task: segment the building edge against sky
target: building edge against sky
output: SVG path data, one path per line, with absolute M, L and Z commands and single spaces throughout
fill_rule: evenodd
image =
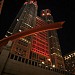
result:
M 47 32 L 38 33 L 34 35 L 18 39 L 14 41 L 13 42 L 11 49 L 11 52 L 29 59 L 33 59 L 37 61 L 43 63 L 41 64 L 46 64 L 44 63 L 48 64 L 53 65 L 53 67 L 64 69 L 65 68 L 63 59 L 61 53 L 59 43 L 57 38 L 57 34 L 56 31 L 51 31 L 50 33 L 50 30 L 47 34 Z M 32 28 L 36 25 L 36 26 L 40 26 L 38 25 L 37 24 L 36 19 L 39 18 L 39 24 L 40 24 L 42 19 L 46 18 L 46 20 L 45 21 L 49 23 L 53 23 L 53 20 L 50 12 L 47 12 L 46 14 L 50 15 L 46 17 L 42 17 L 41 15 L 41 18 L 37 17 L 37 10 L 38 8 L 36 0 L 35 2 L 31 1 L 27 1 L 29 2 L 25 2 L 23 6 L 15 19 L 11 26 L 7 32 L 7 34 L 5 36 L 7 37 L 18 32 L 19 32 Z M 52 38 L 50 41 L 50 37 Z M 48 21 L 52 20 L 51 21 L 51 22 Z M 57 45 L 57 46 L 55 45 L 56 43 Z M 47 35 L 50 34 L 52 35 Z M 44 11 L 46 12 L 46 10 Z M 52 43 L 49 43 L 50 42 Z
M 0 15 L 2 10 L 2 9 L 4 1 L 5 0 L 0 0 Z

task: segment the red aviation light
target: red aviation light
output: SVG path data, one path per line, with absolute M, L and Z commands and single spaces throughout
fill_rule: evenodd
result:
M 41 16 L 45 16 L 45 14 L 44 9 L 41 14 L 43 15 Z
M 30 0 L 30 3 L 33 3 L 37 0 Z
M 25 5 L 29 3 L 27 2 L 24 3 Z
M 43 14 L 42 12 L 42 16 L 45 16 L 44 12 Z
M 30 1 L 30 4 L 34 2 L 32 1 Z
M 48 8 L 46 11 L 47 14 L 45 15 L 51 15 L 51 12 Z
M 47 15 L 52 15 L 49 13 L 47 13 Z

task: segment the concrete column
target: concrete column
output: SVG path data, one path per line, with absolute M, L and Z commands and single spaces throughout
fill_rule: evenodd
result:
M 0 58 L 0 75 L 2 74 L 2 70 L 3 71 L 7 61 L 9 55 L 9 51 L 8 50 L 4 50 L 6 49 L 4 48 L 1 53 Z

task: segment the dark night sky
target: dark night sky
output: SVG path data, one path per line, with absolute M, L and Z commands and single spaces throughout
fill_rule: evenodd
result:
M 63 55 L 72 51 L 75 50 L 75 36 L 74 38 L 75 32 L 74 34 L 75 30 L 75 27 L 74 29 L 75 25 L 75 18 L 74 20 L 75 14 L 75 7 L 73 2 L 68 0 L 37 0 L 38 6 L 38 15 L 39 15 L 41 10 L 43 9 L 47 9 L 46 8 L 51 10 L 52 12 L 53 18 L 54 16 L 54 21 L 56 22 L 61 21 L 65 21 L 65 25 L 64 23 L 63 28 L 58 30 L 58 35 L 61 47 L 62 53 Z M 4 36 L 6 32 L 11 25 L 11 24 L 19 11 L 21 7 L 26 0 L 5 0 L 3 7 L 2 14 L 0 16 L 1 20 L 0 21 L 1 22 L 0 25 L 0 38 L 1 40 Z

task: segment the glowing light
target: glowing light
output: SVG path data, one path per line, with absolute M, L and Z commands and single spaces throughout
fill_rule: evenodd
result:
M 49 58 L 48 61 L 51 61 Z
M 71 57 L 71 55 L 68 56 Z
M 33 3 L 33 0 L 31 0 L 30 3 L 30 4 Z
M 9 34 L 13 34 L 11 32 L 7 31 Z
M 52 69 L 51 67 L 50 69 Z
M 23 3 L 26 4 L 28 4 L 28 2 Z
M 55 65 L 52 66 L 55 67 Z
M 57 50 L 59 50 L 58 48 Z
M 66 69 L 65 71 L 67 71 Z
M 47 15 L 52 15 L 49 13 L 47 13 Z
M 51 47 L 51 49 L 52 49 L 52 48 Z
M 16 20 L 19 21 L 19 19 Z
M 46 67 L 48 67 L 47 65 Z
M 19 30 L 20 33 L 22 30 Z
M 44 14 L 43 12 L 42 16 L 46 15 Z
M 51 30 L 55 30 L 61 28 L 63 27 L 61 26 L 65 23 L 63 22 L 58 22 L 50 24 L 48 24 L 43 21 L 42 21 L 41 25 L 42 23 L 47 24 L 45 26 L 37 27 L 35 27 L 31 29 L 24 31 L 20 33 L 17 33 L 8 37 L 9 38 L 4 38 L 1 40 L 0 41 L 0 47 L 7 44 L 9 40 L 13 40 L 17 39 L 21 37 L 25 37 L 36 33 L 39 32 L 41 32 Z
M 45 64 L 43 61 L 42 64 Z

